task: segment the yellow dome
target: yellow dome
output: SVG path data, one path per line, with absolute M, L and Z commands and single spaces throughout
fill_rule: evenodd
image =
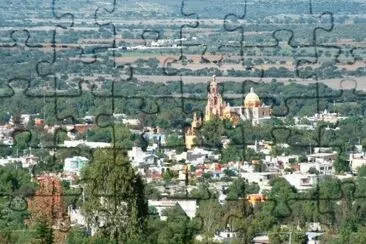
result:
M 248 108 L 253 107 L 259 107 L 261 104 L 261 102 L 257 94 L 255 93 L 253 88 L 251 88 L 250 92 L 247 94 L 244 100 L 244 107 Z

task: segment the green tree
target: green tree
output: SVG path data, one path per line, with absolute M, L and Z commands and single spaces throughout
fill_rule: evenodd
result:
M 161 194 L 161 192 L 157 189 L 155 184 L 151 183 L 150 183 L 146 185 L 145 190 L 145 196 L 149 199 L 159 199 Z
M 40 241 L 41 244 L 52 244 L 53 242 L 53 231 L 51 225 L 50 227 L 46 220 L 41 220 L 37 222 L 35 228 L 35 238 Z
M 203 222 L 204 224 L 202 229 L 203 233 L 207 238 L 215 236 L 214 235 L 216 230 L 219 229 L 221 222 L 221 214 L 222 208 L 217 199 L 208 199 L 210 200 L 206 200 L 200 201 L 200 203 L 197 215 L 203 218 Z
M 81 244 L 85 244 L 89 243 L 90 239 L 88 235 L 86 234 L 85 230 L 82 229 L 77 227 L 73 227 L 75 228 L 71 228 L 71 229 L 69 232 L 67 239 L 67 243 L 70 244 L 77 243 Z
M 223 121 L 216 117 L 214 117 L 214 118 L 204 123 L 202 127 L 198 130 L 197 135 L 197 144 L 203 146 L 217 149 L 221 149 L 222 147 L 222 143 L 221 141 L 223 136 L 225 132 L 224 124 Z
M 198 227 L 202 227 L 193 220 L 191 221 L 180 206 L 177 203 L 174 208 L 166 210 L 164 214 L 167 218 L 166 224 L 160 231 L 157 242 L 158 243 L 166 244 L 171 243 L 191 243 L 194 235 L 198 231 Z
M 339 152 L 336 159 L 333 164 L 336 172 L 339 173 L 349 172 L 350 168 L 349 169 L 349 164 L 347 160 L 347 157 L 344 151 L 340 151 L 342 152 Z
M 28 132 L 22 132 L 24 133 L 20 133 L 15 136 L 15 146 L 18 151 L 21 152 L 25 149 L 28 149 L 30 140 L 31 140 L 31 134 Z
M 183 152 L 185 148 L 184 141 L 183 137 L 176 135 L 172 134 L 174 135 L 169 135 L 166 142 L 166 146 L 169 148 L 175 149 L 177 153 L 181 153 Z
M 94 154 L 94 161 L 83 170 L 82 177 L 85 181 L 84 187 L 85 197 L 85 201 L 83 208 L 86 215 L 89 226 L 98 226 L 103 223 L 104 228 L 98 228 L 98 235 L 118 242 L 135 241 L 141 240 L 146 233 L 146 219 L 148 212 L 148 206 L 144 194 L 144 185 L 140 176 L 136 174 L 128 160 L 125 152 L 99 149 Z
M 359 168 L 358 169 L 358 176 L 361 177 L 365 177 L 366 175 L 366 165 L 364 165 Z
M 119 148 L 123 148 L 126 150 L 132 148 L 133 144 L 133 136 L 129 129 L 125 126 L 121 124 L 117 124 L 119 125 L 115 125 L 114 133 L 114 137 L 111 138 L 114 139 L 116 144 Z
M 246 195 L 249 194 L 258 193 L 259 191 L 259 186 L 256 184 L 249 184 L 245 182 L 242 178 L 237 178 L 239 179 L 235 179 L 229 187 L 228 189 L 227 196 L 226 200 L 236 200 L 240 198 L 246 198 Z
M 318 174 L 319 173 L 318 169 L 317 171 L 315 167 L 310 167 L 308 171 L 308 173 L 313 174 Z
M 8 229 L 13 231 L 22 229 L 25 227 L 24 222 L 25 218 L 29 216 L 29 213 L 26 208 L 27 204 L 25 201 L 26 198 L 34 195 L 36 187 L 35 183 L 31 182 L 31 177 L 27 171 L 16 165 L 9 165 L 5 166 L 0 166 L 0 191 L 4 194 L 8 195 L 8 197 L 2 197 L 0 200 L 0 211 L 1 215 L 0 222 L 0 229 L 4 230 Z
M 163 179 L 167 182 L 169 182 L 173 179 L 177 177 L 178 177 L 178 173 L 175 171 L 171 170 L 168 168 L 163 174 Z
M 208 184 L 204 183 L 200 183 L 202 184 L 199 184 L 198 188 L 193 189 L 190 193 L 190 194 L 193 198 L 202 199 L 208 199 L 210 198 L 212 193 L 210 192 Z
M 230 145 L 222 150 L 221 155 L 221 160 L 223 163 L 232 162 L 232 161 L 234 162 L 239 161 L 243 159 L 243 155 L 242 150 L 241 150 L 234 145 Z

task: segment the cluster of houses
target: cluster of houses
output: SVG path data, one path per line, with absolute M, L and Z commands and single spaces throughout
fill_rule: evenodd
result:
M 261 160 L 245 161 L 234 161 L 226 163 L 221 163 L 221 156 L 219 152 L 196 147 L 183 152 L 178 152 L 173 148 L 165 147 L 168 135 L 159 128 L 141 127 L 139 120 L 129 119 L 123 115 L 115 115 L 135 133 L 142 134 L 149 143 L 145 148 L 135 146 L 128 150 L 128 157 L 132 165 L 148 183 L 153 183 L 160 194 L 161 199 L 148 199 L 149 206 L 155 207 L 160 216 L 161 220 L 165 220 L 164 210 L 179 205 L 189 218 L 195 218 L 200 199 L 175 197 L 179 193 L 191 192 L 200 185 L 190 185 L 189 181 L 198 181 L 203 177 L 209 180 L 209 187 L 218 194 L 218 202 L 224 205 L 226 197 L 224 189 L 227 189 L 235 178 L 241 178 L 249 183 L 256 183 L 260 189 L 259 193 L 248 197 L 249 202 L 256 204 L 265 201 L 265 192 L 271 189 L 269 181 L 276 177 L 282 177 L 299 191 L 305 191 L 314 187 L 321 178 L 330 175 L 335 175 L 334 163 L 337 157 L 337 153 L 329 148 L 312 148 L 307 155 L 272 155 L 272 143 L 267 141 L 258 141 L 253 145 L 247 147 L 264 156 Z M 67 131 L 67 138 L 59 146 L 63 148 L 76 148 L 82 145 L 91 148 L 105 148 L 112 147 L 111 143 L 90 141 L 77 139 L 77 134 L 84 133 L 95 126 L 87 121 L 94 118 L 85 118 L 85 123 L 63 126 Z M 69 181 L 73 187 L 81 187 L 75 185 L 83 168 L 91 161 L 86 157 L 78 156 L 64 158 L 63 171 L 57 175 L 60 179 Z M 30 168 L 38 163 L 39 158 L 31 153 L 31 148 L 25 153 L 20 153 L 20 156 L 0 158 L 0 166 L 19 161 L 24 168 Z M 355 173 L 359 167 L 366 165 L 366 153 L 359 144 L 353 152 L 349 153 L 349 163 Z M 0 125 L 0 139 L 3 145 L 13 146 L 14 124 Z M 80 209 L 68 208 L 72 225 L 85 226 L 86 222 Z M 342 119 L 336 114 L 326 112 L 307 119 L 314 122 L 326 119 L 332 121 Z M 225 230 L 218 230 L 215 241 L 225 241 L 236 237 L 236 233 Z M 51 133 L 57 130 L 58 126 L 48 127 L 39 119 L 35 118 L 35 126 L 41 126 Z M 176 177 L 168 183 L 163 180 L 167 171 L 176 172 Z M 33 116 L 22 116 L 23 124 L 27 124 Z M 277 144 L 276 146 L 286 148 L 287 144 Z M 258 171 L 258 163 L 263 166 Z M 223 141 L 224 146 L 228 145 Z M 258 237 L 258 243 L 267 243 L 260 242 Z

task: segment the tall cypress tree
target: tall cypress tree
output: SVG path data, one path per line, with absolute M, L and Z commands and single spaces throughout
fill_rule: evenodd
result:
M 85 202 L 83 208 L 86 214 L 88 223 L 90 227 L 96 227 L 98 235 L 106 237 L 119 243 L 125 243 L 126 241 L 141 240 L 144 235 L 146 227 L 146 220 L 148 213 L 148 206 L 144 194 L 144 185 L 140 176 L 136 174 L 124 152 L 114 152 L 113 149 L 99 149 L 94 154 L 94 160 L 85 169 L 82 175 L 85 198 Z

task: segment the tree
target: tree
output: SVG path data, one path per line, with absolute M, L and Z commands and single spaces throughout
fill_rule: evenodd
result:
M 132 138 L 132 134 L 129 129 L 125 126 L 120 124 L 116 125 L 115 124 L 114 134 L 115 135 L 111 138 L 115 140 L 116 146 L 117 146 L 126 150 L 130 149 L 133 145 Z M 146 146 L 147 148 L 147 145 Z
M 349 165 L 347 161 L 347 157 L 343 150 L 340 152 L 339 152 L 335 161 L 334 162 L 334 166 L 336 173 L 340 173 L 349 172 L 350 168 L 349 169 Z
M 52 244 L 53 242 L 53 232 L 52 228 L 48 222 L 47 220 L 38 220 L 36 224 L 35 230 L 36 230 L 35 238 L 40 241 L 41 244 Z
M 239 179 L 234 180 L 230 186 L 229 186 L 226 200 L 236 200 L 239 198 L 245 198 L 247 194 L 258 193 L 259 191 L 259 186 L 256 184 L 249 184 L 245 182 L 242 178 L 237 178 Z
M 202 199 L 208 199 L 210 198 L 212 193 L 210 191 L 208 187 L 210 186 L 206 183 L 202 183 L 200 184 L 199 184 L 198 188 L 193 189 L 190 194 L 193 198 Z
M 23 150 L 28 148 L 29 147 L 29 143 L 31 139 L 31 134 L 28 132 L 24 132 L 17 134 L 15 137 L 16 144 L 15 146 L 17 149 L 18 150 L 22 152 Z
M 233 170 L 229 169 L 226 169 L 223 171 L 224 173 L 227 177 L 231 177 L 236 176 L 237 173 Z
M 158 238 L 157 243 L 161 243 L 165 244 L 172 243 L 191 243 L 194 235 L 197 231 L 201 225 L 194 220 L 190 221 L 189 217 L 185 213 L 181 207 L 177 203 L 174 208 L 166 210 L 164 214 L 167 218 L 166 224 L 160 231 Z
M 76 227 L 70 229 L 69 234 L 67 238 L 67 243 L 70 244 L 77 243 L 84 244 L 91 243 L 89 242 L 89 238 L 88 236 L 83 229 Z
M 175 171 L 171 170 L 168 168 L 163 174 L 163 179 L 167 182 L 169 182 L 174 178 L 178 177 L 178 173 Z
M 43 175 L 38 178 L 39 188 L 31 199 L 28 199 L 28 209 L 31 215 L 28 221 L 30 227 L 34 227 L 38 230 L 42 243 L 51 243 L 47 240 L 52 239 L 53 243 L 54 242 L 58 243 L 65 238 L 66 232 L 61 230 L 67 229 L 70 226 L 68 220 L 69 220 L 66 216 L 66 209 L 63 203 L 63 196 L 62 187 L 60 181 L 57 177 L 50 175 Z M 52 227 L 52 231 L 47 230 Z
M 32 182 L 29 173 L 25 170 L 19 167 L 14 167 L 14 165 L 9 165 L 5 166 L 0 166 L 0 190 L 4 195 L 0 200 L 0 211 L 1 215 L 0 222 L 0 229 L 4 231 L 4 230 L 8 229 L 12 231 L 17 230 L 23 229 L 25 227 L 24 222 L 25 218 L 29 216 L 28 208 L 26 210 L 27 204 L 25 200 L 28 197 L 33 196 L 36 188 L 36 185 Z M 6 195 L 10 195 L 7 198 Z
M 277 199 L 281 199 L 282 200 L 276 203 L 276 207 L 271 210 L 273 216 L 280 219 L 291 215 L 291 211 L 286 203 L 286 201 L 292 197 L 294 197 L 296 192 L 297 192 L 296 188 L 292 186 L 283 178 L 277 177 L 279 178 L 275 178 L 270 181 L 270 186 L 271 184 L 272 188 L 269 194 L 269 198 Z
M 184 141 L 183 137 L 176 135 L 169 135 L 167 139 L 166 146 L 166 147 L 170 148 L 175 149 L 178 154 L 183 152 L 185 147 L 184 142 Z
M 198 215 L 203 218 L 203 226 L 202 230 L 205 237 L 213 237 L 216 230 L 219 229 L 220 225 L 222 206 L 218 203 L 217 199 L 210 199 L 208 200 L 200 201 L 200 205 L 198 211 Z
M 137 241 L 144 237 L 146 229 L 146 218 L 148 214 L 148 206 L 144 194 L 145 189 L 140 175 L 136 174 L 128 160 L 126 153 L 119 151 L 113 151 L 106 149 L 98 149 L 94 155 L 94 161 L 85 168 L 82 173 L 82 177 L 84 181 L 85 202 L 82 207 L 86 215 L 89 226 L 97 227 L 97 235 L 120 242 L 133 241 Z
M 358 169 L 358 176 L 361 177 L 365 177 L 366 175 L 366 165 L 364 165 L 359 168 Z
M 150 183 L 146 185 L 145 190 L 145 196 L 149 199 L 160 199 L 161 192 L 157 189 L 155 184 L 151 183 Z
M 224 163 L 231 162 L 235 162 L 243 159 L 243 154 L 240 149 L 239 149 L 234 145 L 230 144 L 230 145 L 222 150 L 221 157 L 221 161 Z
M 273 145 L 275 146 L 272 146 L 270 153 L 272 157 L 276 157 L 283 154 L 284 153 L 284 149 L 281 147 L 277 145 Z
M 319 174 L 319 171 L 314 167 L 310 167 L 308 171 L 309 174 Z
M 222 143 L 221 141 L 225 131 L 224 125 L 223 121 L 216 117 L 214 117 L 214 118 L 204 123 L 202 127 L 198 130 L 197 135 L 197 139 L 198 145 L 203 145 L 203 146 L 217 149 L 221 149 L 222 147 Z

